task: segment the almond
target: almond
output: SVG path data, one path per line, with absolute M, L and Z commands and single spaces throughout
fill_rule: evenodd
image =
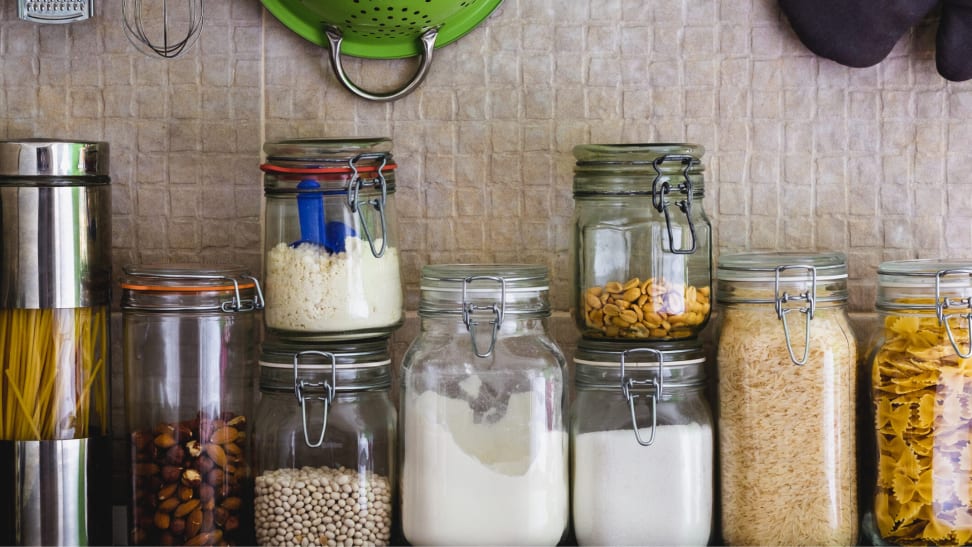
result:
M 205 452 L 213 461 L 218 467 L 226 467 L 228 462 L 226 454 L 223 448 L 217 444 L 207 444 L 202 448 Z
M 156 436 L 154 440 L 154 444 L 158 447 L 162 449 L 167 449 L 177 444 L 177 441 L 174 435 L 170 432 L 166 432 Z
M 202 477 L 198 470 L 192 469 L 185 469 L 182 474 L 181 480 L 184 485 L 194 488 L 200 485 L 202 481 Z
M 227 425 L 219 428 L 214 431 L 210 438 L 210 442 L 220 445 L 233 442 L 239 437 L 239 432 L 236 428 Z
M 175 509 L 173 515 L 180 518 L 190 514 L 192 512 L 199 507 L 201 503 L 199 499 L 192 499 L 179 505 Z
M 197 535 L 201 527 L 202 521 L 202 510 L 198 508 L 190 513 L 186 521 L 186 526 L 185 530 L 187 538 L 191 538 Z

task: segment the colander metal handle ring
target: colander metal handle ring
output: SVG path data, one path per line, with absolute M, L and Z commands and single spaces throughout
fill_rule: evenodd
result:
M 420 64 L 416 72 L 408 82 L 400 89 L 385 93 L 375 93 L 364 90 L 351 81 L 345 73 L 341 59 L 340 49 L 343 37 L 339 28 L 327 25 L 325 31 L 329 44 L 331 66 L 335 75 L 342 85 L 351 92 L 359 97 L 372 101 L 385 102 L 396 100 L 409 94 L 419 86 L 428 73 L 431 63 L 435 42 L 438 32 L 438 28 L 432 28 L 424 32 L 420 37 L 422 48 L 420 55 Z

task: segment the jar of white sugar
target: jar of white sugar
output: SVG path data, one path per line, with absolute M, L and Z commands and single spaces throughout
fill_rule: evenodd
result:
M 391 365 L 387 338 L 335 343 L 297 344 L 269 339 L 262 348 L 260 363 L 260 399 L 253 428 L 254 458 L 254 522 L 258 545 L 388 545 L 391 537 L 397 458 L 397 416 L 390 397 Z
M 703 146 L 686 143 L 579 144 L 573 150 L 576 161 L 573 181 L 574 225 L 571 243 L 573 270 L 571 309 L 583 337 L 648 342 L 693 338 L 704 328 L 710 316 L 711 304 L 712 235 L 710 223 L 703 207 L 704 183 Z
M 649 345 L 581 339 L 574 357 L 576 394 L 571 413 L 572 471 L 572 502 L 574 531 L 578 545 L 705 545 L 709 542 L 713 512 L 713 422 L 706 395 L 706 361 L 700 341 Z
M 421 331 L 404 356 L 400 404 L 402 429 L 401 514 L 404 536 L 413 545 L 495 544 L 500 545 L 556 545 L 566 533 L 569 510 L 568 469 L 568 438 L 565 421 L 565 364 L 563 355 L 546 330 L 546 320 L 550 313 L 547 269 L 541 265 L 435 265 L 422 268 L 420 308 Z
M 403 292 L 399 261 L 395 201 L 395 168 L 390 139 L 304 139 L 273 142 L 263 146 L 268 158 L 263 166 L 266 202 L 265 264 L 266 304 L 264 319 L 268 331 L 282 338 L 302 340 L 340 340 L 386 336 L 400 326 L 403 316 Z
M 857 415 L 857 346 L 846 311 L 848 267 L 843 253 L 751 253 L 720 256 L 718 268 L 717 300 L 720 305 L 718 353 L 719 386 L 718 407 L 723 539 L 731 545 L 853 545 L 858 541 L 856 425 Z

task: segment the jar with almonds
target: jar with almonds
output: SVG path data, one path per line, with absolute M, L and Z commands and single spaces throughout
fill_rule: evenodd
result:
M 573 298 L 570 306 L 583 337 L 620 340 L 659 341 L 694 337 L 703 329 L 710 315 L 711 265 L 711 226 L 703 207 L 704 186 L 702 156 L 705 150 L 696 144 L 596 144 L 575 146 L 574 194 L 575 210 L 571 247 L 573 258 Z
M 972 340 L 969 333 L 972 322 L 972 262 L 913 260 L 886 262 L 879 266 L 877 305 L 879 321 L 874 349 L 870 356 L 870 432 L 864 459 L 866 508 L 862 525 L 873 545 L 967 545 L 972 543 L 972 491 L 969 480 L 972 467 L 972 445 L 969 441 L 972 428 Z
M 130 438 L 131 476 L 129 543 L 136 545 L 197 545 L 252 544 L 252 492 L 250 446 L 253 381 L 257 358 L 254 342 L 259 324 L 256 312 L 263 304 L 258 281 L 238 266 L 142 265 L 126 267 L 122 284 L 123 333 L 126 419 Z

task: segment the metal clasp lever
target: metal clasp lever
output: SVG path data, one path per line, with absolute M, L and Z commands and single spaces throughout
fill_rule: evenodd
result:
M 320 447 L 323 443 L 325 433 L 327 426 L 329 408 L 333 400 L 336 387 L 336 358 L 332 353 L 312 350 L 298 352 L 294 357 L 293 361 L 294 383 L 294 393 L 301 407 L 302 424 L 305 442 L 308 447 L 315 448 Z M 307 382 L 299 378 L 299 366 L 300 358 L 306 355 L 317 355 L 331 359 L 331 381 L 315 382 Z M 323 422 L 319 437 L 316 443 L 312 443 L 308 432 L 307 409 L 307 402 L 309 400 L 319 400 L 323 402 Z M 316 395 L 305 395 L 305 389 L 321 389 L 324 393 Z
M 383 170 L 387 163 L 388 155 L 381 153 L 373 153 L 369 154 L 360 154 L 348 160 L 351 171 L 351 178 L 348 184 L 347 193 L 348 205 L 352 213 L 357 213 L 363 231 L 370 246 L 373 255 L 377 258 L 381 258 L 387 248 L 386 213 L 387 188 Z M 375 239 L 372 235 L 358 198 L 363 181 L 359 174 L 357 165 L 360 160 L 371 160 L 380 160 L 376 173 L 376 177 L 370 184 L 379 188 L 381 193 L 380 197 L 367 201 L 378 213 L 381 233 L 381 247 L 376 250 Z
M 484 358 L 490 356 L 494 350 L 498 332 L 504 318 L 506 297 L 506 281 L 503 277 L 491 276 L 470 276 L 463 280 L 461 299 L 462 303 L 463 322 L 470 334 L 473 352 L 477 357 Z M 467 300 L 467 288 L 472 281 L 483 280 L 494 281 L 500 284 L 500 299 L 498 304 L 484 305 L 475 305 Z M 489 346 L 485 352 L 480 352 L 476 338 L 476 329 L 482 322 L 473 320 L 473 314 L 478 311 L 488 311 L 492 313 L 492 319 L 486 323 L 491 326 L 491 337 Z
M 964 269 L 956 269 L 952 270 L 943 270 L 936 273 L 935 292 L 936 315 L 940 325 L 944 325 L 950 343 L 958 356 L 962 359 L 972 357 L 972 297 L 960 298 L 942 298 L 941 293 L 942 278 L 949 275 L 972 275 L 972 270 Z M 966 321 L 966 328 L 969 334 L 969 352 L 963 352 L 956 341 L 954 332 L 945 313 L 945 309 L 954 309 L 963 308 L 971 310 L 964 314 L 957 314 L 960 318 L 964 317 Z
M 815 266 L 793 265 L 785 265 L 775 268 L 774 291 L 776 313 L 783 325 L 786 347 L 792 362 L 799 366 L 806 364 L 809 356 L 811 319 L 813 319 L 815 311 L 816 275 L 816 270 Z M 781 275 L 784 271 L 805 269 L 810 273 L 811 283 L 809 291 L 796 295 L 791 295 L 786 292 L 781 292 Z M 797 359 L 794 353 L 786 315 L 794 311 L 806 314 L 804 345 L 804 353 L 802 359 Z M 792 301 L 807 302 L 807 306 L 784 308 L 784 304 Z
M 696 230 L 691 215 L 691 203 L 693 186 L 688 174 L 691 167 L 700 161 L 694 157 L 686 155 L 664 155 L 655 159 L 651 164 L 657 174 L 652 183 L 652 203 L 657 211 L 664 214 L 670 250 L 673 254 L 693 254 L 697 248 Z M 691 239 L 691 245 L 687 248 L 676 248 L 667 197 L 672 189 L 669 177 L 663 177 L 661 167 L 667 161 L 680 161 L 684 165 L 682 170 L 683 182 L 675 188 L 684 194 L 684 198 L 674 202 L 686 217 Z
M 625 398 L 629 405 L 632 423 L 637 442 L 642 446 L 649 446 L 653 444 L 657 427 L 657 402 L 663 393 L 663 368 L 664 356 L 660 351 L 649 348 L 635 348 L 621 352 L 620 366 L 621 388 Z M 626 377 L 625 370 L 625 363 L 626 355 L 638 352 L 648 353 L 656 356 L 657 362 L 657 373 L 655 377 L 649 380 L 636 380 Z M 651 425 L 650 434 L 647 441 L 642 438 L 636 416 L 634 404 L 639 395 L 631 393 L 639 386 L 649 386 L 651 413 Z

